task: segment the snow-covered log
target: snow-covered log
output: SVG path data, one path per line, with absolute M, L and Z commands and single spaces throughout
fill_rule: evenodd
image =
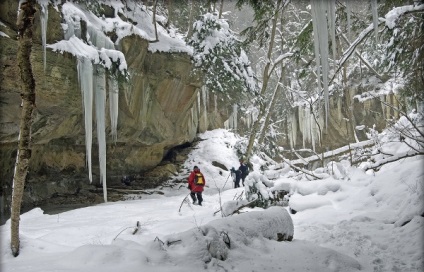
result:
M 212 258 L 223 260 L 227 258 L 229 250 L 248 246 L 256 239 L 270 239 L 278 241 L 292 241 L 294 233 L 293 222 L 289 214 L 284 207 L 274 206 L 262 211 L 253 211 L 212 221 L 202 226 L 199 226 L 184 232 L 170 235 L 165 238 L 162 243 L 162 248 L 170 252 L 185 252 L 208 263 Z

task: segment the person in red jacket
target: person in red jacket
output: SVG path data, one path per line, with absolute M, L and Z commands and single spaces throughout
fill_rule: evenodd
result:
M 196 166 L 194 166 L 193 170 L 190 174 L 188 178 L 188 187 L 191 191 L 190 195 L 193 201 L 193 204 L 196 204 L 196 200 L 200 206 L 202 206 L 203 196 L 202 198 L 202 193 L 204 189 L 206 182 L 204 175 L 200 172 L 200 169 Z

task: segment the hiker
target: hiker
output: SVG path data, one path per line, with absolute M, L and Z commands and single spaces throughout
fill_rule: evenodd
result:
M 131 181 L 129 177 L 127 176 L 123 176 L 121 180 L 121 183 L 124 185 L 129 186 L 131 185 Z
M 241 173 L 239 169 L 237 170 L 236 171 L 234 167 L 232 167 L 231 170 L 231 174 L 233 178 L 234 184 L 234 188 L 236 188 L 240 187 L 240 185 Z
M 203 202 L 202 194 L 206 182 L 204 176 L 200 171 L 200 169 L 196 166 L 194 166 L 193 170 L 190 174 L 188 178 L 188 187 L 191 191 L 190 195 L 193 201 L 193 204 L 196 204 L 196 200 L 201 207 L 202 205 L 202 200 Z
M 243 159 L 240 159 L 240 166 L 238 170 L 239 170 L 241 175 L 242 185 L 244 186 L 245 179 L 248 174 L 249 174 L 249 170 L 247 165 L 245 164 L 244 163 Z

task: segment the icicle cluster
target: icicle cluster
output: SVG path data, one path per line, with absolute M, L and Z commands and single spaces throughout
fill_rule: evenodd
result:
M 238 109 L 238 105 L 236 104 L 235 103 L 232 107 L 232 112 L 228 119 L 224 122 L 224 125 L 225 129 L 232 130 L 237 130 L 238 123 L 237 121 Z
M 317 142 L 319 143 L 321 136 L 320 132 L 319 127 L 323 127 L 321 121 L 318 117 L 317 121 L 311 111 L 314 110 L 307 106 L 304 107 L 298 107 L 299 121 L 299 128 L 302 133 L 303 143 L 303 148 L 307 148 L 307 144 L 311 143 L 313 151 L 315 151 Z
M 107 202 L 106 174 L 106 107 L 107 93 L 109 97 L 109 107 L 111 127 L 111 133 L 113 141 L 117 142 L 117 129 L 119 89 L 117 79 L 111 75 L 107 77 L 106 69 L 111 70 L 113 62 L 119 64 L 118 69 L 122 72 L 127 69 L 125 58 L 122 52 L 115 50 L 114 44 L 108 36 L 103 32 L 103 28 L 99 23 L 98 18 L 91 14 L 85 13 L 76 6 L 69 2 L 62 5 L 62 12 L 65 23 L 62 25 L 65 32 L 64 36 L 65 40 L 60 41 L 55 44 L 47 46 L 55 51 L 65 51 L 77 56 L 77 64 L 78 78 L 82 95 L 84 114 L 84 121 L 87 165 L 89 170 L 89 179 L 92 183 L 92 140 L 93 104 L 95 109 L 97 129 L 97 135 L 99 150 L 100 181 L 103 185 L 104 201 Z M 48 11 L 48 0 L 37 0 L 41 7 L 41 15 L 42 35 L 44 54 L 44 63 L 46 58 L 45 54 Z M 82 37 L 81 24 L 81 20 L 85 21 L 87 28 L 87 33 L 86 37 Z M 106 91 L 106 85 L 109 87 Z

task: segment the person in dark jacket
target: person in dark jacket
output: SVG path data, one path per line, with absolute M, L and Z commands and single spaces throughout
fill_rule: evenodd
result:
M 202 194 L 206 181 L 204 176 L 200 171 L 200 169 L 196 166 L 194 166 L 193 170 L 190 174 L 188 178 L 188 187 L 191 191 L 190 195 L 193 201 L 193 205 L 194 203 L 195 205 L 197 200 L 200 206 L 202 206 L 203 199 Z
M 240 159 L 240 166 L 238 170 L 240 171 L 241 178 L 242 182 L 243 187 L 244 186 L 244 182 L 246 177 L 249 173 L 248 166 L 245 164 L 244 163 L 243 159 Z
M 241 174 L 240 170 L 235 170 L 235 169 L 233 166 L 231 169 L 231 174 L 233 178 L 234 184 L 234 188 L 236 188 L 240 187 L 240 184 Z

